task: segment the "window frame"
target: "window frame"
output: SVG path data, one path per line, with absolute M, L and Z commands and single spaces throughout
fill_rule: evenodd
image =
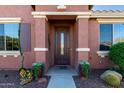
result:
M 112 24 L 112 46 L 113 44 L 113 40 L 114 42 L 113 35 L 114 31 L 113 33 L 114 29 L 113 31 L 113 24 L 111 23 L 102 23 L 100 24 L 99 25 L 99 37 L 98 35 L 99 41 L 98 39 L 99 42 L 98 51 L 104 51 L 102 52 L 108 51 L 110 50 L 100 50 L 100 42 L 101 44 L 100 39 L 100 33 L 101 29 L 100 31 L 100 25 L 103 24 Z
M 20 51 L 18 50 L 9 50 L 5 49 L 7 48 L 6 44 L 7 46 L 6 41 L 6 36 L 7 36 L 4 31 L 4 44 L 5 42 L 4 46 L 4 50 L 0 50 L 0 55 L 3 55 L 3 57 L 14 55 L 16 58 L 19 54 L 20 56 Z M 4 24 L 2 25 L 7 24 L 18 24 L 19 25 L 19 29 L 18 32 L 20 29 L 20 23 L 15 23 L 11 22 L 13 23 L 0 23 L 0 24 Z
M 112 46 L 114 43 L 114 39 L 115 41 L 114 37 L 115 27 L 114 29 L 115 25 L 116 24 L 124 24 L 122 23 L 121 23 L 103 23 L 99 24 L 99 49 L 97 50 L 105 52 L 106 51 L 110 51 L 108 50 L 100 50 L 100 25 L 103 24 L 112 24 Z

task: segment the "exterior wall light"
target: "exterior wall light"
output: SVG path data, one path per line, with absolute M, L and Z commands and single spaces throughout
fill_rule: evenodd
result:
M 57 10 L 66 10 L 66 6 L 64 5 L 58 5 L 57 8 Z

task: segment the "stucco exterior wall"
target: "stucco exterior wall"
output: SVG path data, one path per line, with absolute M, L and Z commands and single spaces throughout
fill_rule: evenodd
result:
M 89 47 L 88 42 L 89 37 L 88 28 L 89 26 L 88 25 L 89 21 L 88 23 L 88 18 L 79 18 L 77 21 L 77 40 L 78 44 L 77 45 L 77 49 L 86 48 L 88 48 Z M 81 60 L 88 60 L 88 58 L 89 52 L 87 51 L 76 51 L 78 52 L 77 56 L 78 54 L 78 62 Z
M 90 19 L 89 22 L 89 46 L 90 50 L 89 55 L 89 60 L 91 67 L 91 68 L 95 69 L 99 69 L 108 68 L 114 65 L 112 63 L 107 57 L 100 59 L 102 58 L 98 56 L 97 51 L 99 51 L 99 34 L 100 36 L 99 32 L 100 34 L 99 28 L 99 24 L 97 20 L 95 19 Z M 101 60 L 101 64 L 100 62 Z
M 49 67 L 54 65 L 54 63 L 51 63 L 51 60 L 54 59 L 54 55 L 52 55 L 52 52 L 54 52 L 54 46 L 55 45 L 51 44 L 52 46 L 50 51 L 34 51 L 34 48 L 48 48 L 49 44 L 48 43 L 48 31 L 50 35 L 50 40 L 54 39 L 54 36 L 53 27 L 49 25 L 49 17 L 51 21 L 52 20 L 66 20 L 73 20 L 74 22 L 71 28 L 71 29 L 75 30 L 73 32 L 73 39 L 72 39 L 74 43 L 72 48 L 74 53 L 72 55 L 75 57 L 72 57 L 73 62 L 70 64 L 73 66 L 77 66 L 79 61 L 83 59 L 87 60 L 90 62 L 91 68 L 96 69 L 100 69 L 107 68 L 113 66 L 113 65 L 108 58 L 106 58 L 102 59 L 102 63 L 100 63 L 100 59 L 101 60 L 97 53 L 99 45 L 99 24 L 96 19 L 80 18 L 76 20 L 76 15 L 74 16 L 60 16 L 58 17 L 53 15 L 48 17 L 48 21 L 46 18 L 33 18 L 33 16 L 31 14 L 32 11 L 34 11 L 32 7 L 28 5 L 19 6 L 19 5 L 14 6 L 10 5 L 4 6 L 6 5 L 1 5 L 0 8 L 0 18 L 4 18 L 7 17 L 11 18 L 16 17 L 21 17 L 22 19 L 21 23 L 30 23 L 31 25 L 31 51 L 25 52 L 24 54 L 25 56 L 24 67 L 29 68 L 31 67 L 33 62 L 40 61 L 46 62 L 45 63 L 46 69 L 50 68 Z M 20 59 L 19 57 L 8 56 L 6 57 L 0 56 L 0 69 L 17 69 L 21 66 Z M 67 9 L 64 11 L 69 12 L 82 12 L 89 11 L 89 6 L 87 5 L 73 5 L 71 6 L 67 5 Z M 42 11 L 49 12 L 57 12 L 60 10 L 57 10 L 57 5 L 45 5 L 39 6 L 41 5 L 36 5 L 35 7 L 35 11 L 39 11 L 44 12 Z M 86 51 L 76 51 L 76 48 L 90 48 L 90 52 Z
M 66 5 L 67 9 L 63 11 L 76 12 L 74 11 L 78 12 L 85 11 L 89 11 L 89 6 L 87 5 Z M 41 12 L 46 11 L 52 12 L 52 11 L 56 12 L 60 10 L 57 10 L 57 6 L 59 5 L 45 5 L 39 6 L 41 5 L 36 5 L 36 11 L 43 11 Z
M 8 56 L 6 57 L 0 56 L 0 70 L 11 70 L 9 69 L 14 70 L 18 70 L 21 66 L 21 60 L 20 56 L 16 57 L 12 56 Z M 30 68 L 31 67 L 33 62 L 35 61 L 34 57 L 34 53 L 32 52 L 25 52 L 24 55 L 25 56 L 24 59 L 25 57 L 24 64 L 25 69 L 26 68 Z
M 31 13 L 33 10 L 31 6 L 29 5 L 0 5 L 0 17 L 21 17 L 22 18 L 22 22 L 27 22 L 28 23 L 32 22 L 32 18 L 33 18 L 31 14 Z
M 34 38 L 35 40 L 34 35 L 34 30 L 33 32 L 34 28 L 34 20 L 31 14 L 32 10 L 33 10 L 31 6 L 29 5 L 19 5 L 21 6 L 17 5 L 0 5 L 0 18 L 13 18 L 20 17 L 21 19 L 21 23 L 30 23 L 31 25 L 31 51 L 25 52 L 24 51 L 25 58 L 24 63 L 24 67 L 29 68 L 30 68 L 33 62 L 35 62 L 35 57 L 33 49 L 34 49 Z M 0 59 L 0 69 L 15 69 L 13 70 L 17 69 L 15 70 L 19 69 L 20 65 L 21 67 L 20 56 L 16 57 L 12 56 L 3 57 L 1 54 Z

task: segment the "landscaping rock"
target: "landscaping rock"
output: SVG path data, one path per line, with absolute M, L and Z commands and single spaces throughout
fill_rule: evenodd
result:
M 121 81 L 122 79 L 122 75 L 119 73 L 115 71 L 109 70 L 105 71 L 101 76 L 101 78 L 105 78 L 103 77 L 107 75 L 110 73 L 112 73 L 116 75 L 120 78 Z
M 114 71 L 108 70 L 104 72 L 100 77 L 100 78 L 110 85 L 114 87 L 119 87 L 120 85 L 120 83 L 122 79 L 122 75 Z
M 40 78 L 38 81 L 38 83 L 42 83 L 47 82 L 47 79 L 45 78 Z

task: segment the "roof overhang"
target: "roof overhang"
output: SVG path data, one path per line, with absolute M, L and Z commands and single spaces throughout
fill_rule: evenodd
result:
M 106 10 L 102 11 L 91 11 L 91 13 L 90 17 L 93 18 L 124 18 L 124 11 L 111 11 L 113 10 L 109 11 L 104 11 Z
M 117 11 L 119 10 L 115 11 L 110 10 L 112 11 L 107 11 L 103 10 L 105 11 L 92 11 L 92 13 L 90 17 L 91 18 L 97 18 L 97 21 L 100 23 L 104 24 L 105 23 L 109 24 L 110 23 L 124 23 L 124 11 Z

